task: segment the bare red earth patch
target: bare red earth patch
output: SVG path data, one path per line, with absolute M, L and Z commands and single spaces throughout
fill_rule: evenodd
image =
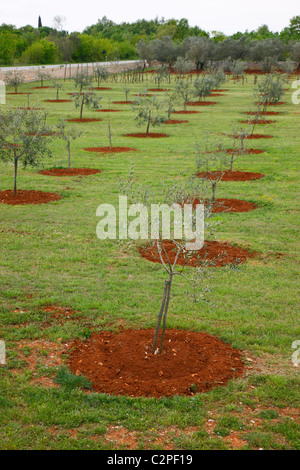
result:
M 95 122 L 102 121 L 102 119 L 86 118 L 81 118 L 83 119 L 77 118 L 73 118 L 75 119 L 67 119 L 67 121 L 72 122 L 82 123 Z
M 150 133 L 139 133 L 127 134 L 124 136 L 129 137 L 146 138 L 158 138 L 169 137 L 169 135 L 162 133 L 152 133 L 148 132 Z
M 264 177 L 265 176 L 264 174 L 251 172 L 239 171 L 238 170 L 234 171 L 227 170 L 223 172 L 222 181 L 248 181 L 260 179 Z M 209 179 L 218 179 L 220 175 L 218 174 L 215 178 L 213 174 L 214 173 L 204 172 L 199 172 L 196 176 L 205 178 L 209 177 Z
M 28 92 L 9 92 L 6 94 L 13 95 L 28 95 Z M 30 95 L 33 93 L 29 93 Z
M 267 111 L 265 112 L 261 112 L 258 114 L 265 116 L 270 116 L 283 114 L 281 112 L 277 112 Z M 253 111 L 252 112 L 250 111 L 251 112 L 246 112 L 243 114 L 252 115 L 257 115 L 257 112 Z
M 212 204 L 212 213 L 232 212 L 230 213 L 249 212 L 258 208 L 258 206 L 254 203 L 243 200 L 235 199 L 217 198 Z M 199 200 L 194 200 L 193 205 L 201 204 L 204 202 Z
M 184 123 L 188 123 L 188 121 L 186 120 L 168 120 L 163 123 L 165 124 L 177 124 Z
M 211 241 L 205 241 L 204 245 L 201 249 L 194 252 L 188 258 L 181 255 L 178 256 L 177 265 L 193 267 L 200 266 L 203 262 L 210 263 L 212 267 L 221 267 L 230 264 L 238 264 L 246 262 L 248 258 L 253 258 L 257 256 L 257 253 L 245 249 L 225 242 Z M 143 258 L 155 263 L 161 263 L 159 254 L 155 244 L 151 244 L 145 247 L 138 247 L 138 250 Z M 171 240 L 164 240 L 163 243 L 164 250 L 162 252 L 162 256 L 165 262 L 169 262 L 174 263 L 177 251 L 176 245 Z
M 171 329 L 166 330 L 163 354 L 151 354 L 151 348 L 154 332 L 151 328 L 144 330 L 123 330 L 118 333 L 104 332 L 94 333 L 85 343 L 77 340 L 70 346 L 68 364 L 72 372 L 78 375 L 84 374 L 92 384 L 94 391 L 114 395 L 157 397 L 180 395 L 190 396 L 200 392 L 205 392 L 215 387 L 226 385 L 228 381 L 241 376 L 245 370 L 241 352 L 217 338 L 206 333 Z
M 116 104 L 132 104 L 135 102 L 131 101 L 114 101 L 111 103 Z
M 83 176 L 101 173 L 102 172 L 101 170 L 84 168 L 54 168 L 52 169 L 44 170 L 40 171 L 40 175 L 41 174 L 49 176 L 76 176 L 78 175 Z
M 111 109 L 98 109 L 100 110 L 96 110 L 96 112 L 121 112 L 121 110 Z
M 71 100 L 65 99 L 61 99 L 55 100 L 57 99 L 52 100 L 50 99 L 46 99 L 48 100 L 44 100 L 44 102 L 55 103 L 62 103 L 71 102 Z
M 203 106 L 216 105 L 217 103 L 218 102 L 210 101 L 196 101 L 194 102 L 187 102 L 187 105 L 190 106 Z
M 108 153 L 119 153 L 124 152 L 137 151 L 137 149 L 126 147 L 93 147 L 89 148 L 84 148 L 83 150 L 91 152 Z
M 15 205 L 32 204 L 37 204 L 48 203 L 53 201 L 57 201 L 61 199 L 60 195 L 53 193 L 40 191 L 30 190 L 18 190 L 16 196 L 12 190 L 6 190 L 4 191 L 0 191 L 0 203 Z
M 49 86 L 39 86 L 35 87 L 32 87 L 32 89 L 48 89 L 52 87 Z
M 187 111 L 181 110 L 177 111 L 173 111 L 172 114 L 199 114 L 200 112 L 201 111 L 186 110 Z
M 243 152 L 245 154 L 260 154 L 265 152 L 265 150 L 257 149 L 244 149 Z M 230 154 L 233 152 L 238 154 L 240 151 L 237 149 L 226 149 L 226 152 Z
M 273 120 L 252 120 L 250 121 L 244 120 L 239 122 L 243 123 L 248 124 L 246 123 L 255 124 L 262 125 L 267 124 L 271 124 L 277 122 Z
M 170 89 L 154 88 L 150 89 L 149 90 L 149 91 L 154 92 L 165 92 L 170 91 Z

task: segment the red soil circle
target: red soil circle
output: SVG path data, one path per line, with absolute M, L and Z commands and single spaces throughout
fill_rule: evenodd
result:
M 165 121 L 164 124 L 177 124 L 184 123 L 188 123 L 188 120 L 170 120 L 172 119 Z
M 203 106 L 216 105 L 217 103 L 218 102 L 210 101 L 196 101 L 194 102 L 187 102 L 187 105 L 190 106 Z
M 49 86 L 39 86 L 35 87 L 32 87 L 32 89 L 48 89 L 52 87 Z
M 243 200 L 235 199 L 218 198 L 212 203 L 211 208 L 213 213 L 217 213 L 228 212 L 232 213 L 249 212 L 253 210 L 257 209 L 258 206 L 254 203 Z M 194 200 L 193 205 L 194 207 L 198 204 L 202 204 L 204 202 L 199 200 Z
M 26 92 L 9 92 L 6 94 L 13 95 L 28 95 L 28 93 Z M 33 93 L 29 93 L 30 95 Z
M 270 139 L 274 137 L 270 135 L 254 134 L 252 134 L 247 136 L 246 135 L 245 139 L 250 139 L 248 140 L 255 139 Z
M 148 132 L 150 133 L 139 133 L 127 134 L 124 136 L 129 137 L 146 138 L 158 138 L 169 137 L 169 135 L 162 133 L 152 133 Z
M 68 365 L 71 371 L 77 375 L 83 374 L 90 381 L 95 392 L 123 396 L 141 397 L 186 396 L 208 391 L 215 387 L 226 385 L 229 381 L 242 375 L 245 368 L 241 352 L 217 338 L 206 333 L 171 329 L 166 329 L 164 344 L 164 351 L 160 354 L 152 354 L 151 349 L 154 333 L 153 329 L 137 330 L 129 329 L 115 333 L 104 331 L 94 334 L 86 341 L 75 340 L 71 345 L 69 352 Z
M 135 102 L 131 101 L 114 101 L 111 103 L 116 104 L 132 104 Z
M 150 89 L 149 90 L 149 91 L 154 92 L 165 92 L 170 91 L 170 89 L 154 88 Z
M 198 114 L 201 112 L 199 111 L 189 110 L 183 111 L 185 110 L 180 110 L 178 111 L 173 111 L 172 114 Z
M 205 241 L 204 245 L 201 249 L 194 252 L 188 257 L 178 256 L 177 265 L 193 267 L 200 266 L 204 262 L 211 263 L 211 267 L 221 267 L 230 264 L 238 264 L 246 262 L 248 258 L 253 258 L 257 256 L 257 253 L 244 249 L 244 248 L 232 245 L 226 242 L 210 241 Z M 138 247 L 138 250 L 143 258 L 154 263 L 161 263 L 160 257 L 157 249 L 156 244 L 151 244 L 145 247 Z M 169 240 L 164 240 L 163 245 L 164 249 L 161 253 L 165 263 L 169 260 L 172 264 L 174 263 L 177 251 L 175 243 Z M 168 257 L 166 256 L 165 252 L 167 253 Z
M 227 170 L 223 172 L 222 181 L 246 181 L 257 180 L 262 178 L 266 175 L 259 173 L 250 172 L 244 171 L 239 171 L 237 170 L 233 171 Z M 203 177 L 205 178 L 209 177 L 209 179 L 218 179 L 219 177 L 219 173 L 215 178 L 213 173 L 205 172 L 200 172 L 196 175 L 199 177 Z
M 118 153 L 125 152 L 136 151 L 138 150 L 133 148 L 127 147 L 111 147 L 107 146 L 109 147 L 98 147 L 84 148 L 83 150 L 91 152 L 108 153 Z
M 265 116 L 271 116 L 283 114 L 281 112 L 277 112 L 267 111 L 265 112 L 261 112 L 258 114 Z M 250 115 L 257 115 L 257 112 L 253 111 L 251 113 L 251 111 L 249 112 L 245 112 L 245 114 Z
M 213 89 L 210 91 L 215 92 L 225 92 L 229 90 L 227 89 Z
M 101 173 L 102 172 L 101 170 L 84 168 L 55 168 L 51 169 L 45 170 L 40 171 L 40 174 L 50 176 L 75 176 L 79 175 L 83 176 Z
M 260 154 L 265 152 L 265 150 L 257 149 L 244 149 L 243 152 L 245 154 Z M 237 149 L 226 149 L 226 152 L 230 154 L 233 152 L 235 153 L 239 153 L 239 150 Z
M 248 120 L 244 120 L 240 121 L 242 123 L 246 123 L 262 125 L 275 123 L 277 121 L 271 120 L 254 120 L 246 121 Z
M 102 121 L 102 119 L 86 118 L 81 118 L 83 119 L 77 118 L 73 118 L 75 119 L 67 119 L 67 121 L 72 122 L 80 123 L 97 122 Z
M 54 100 L 50 99 L 46 99 L 48 100 L 44 100 L 44 102 L 55 103 L 60 103 L 71 102 L 71 100 L 63 99 L 57 99 L 59 100 L 53 99 Z
M 13 205 L 34 204 L 38 204 L 47 203 L 60 200 L 61 196 L 57 194 L 53 193 L 40 191 L 30 190 L 18 190 L 16 196 L 12 190 L 6 190 L 4 191 L 0 191 L 0 203 L 8 204 Z
M 122 112 L 122 110 L 112 109 L 98 109 L 100 110 L 96 110 L 96 112 Z

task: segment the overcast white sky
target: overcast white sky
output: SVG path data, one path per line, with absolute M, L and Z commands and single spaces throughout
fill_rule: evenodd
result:
M 217 30 L 229 34 L 239 31 L 254 30 L 263 24 L 267 24 L 271 31 L 280 31 L 289 24 L 289 20 L 294 16 L 300 15 L 299 0 L 171 0 L 108 0 L 104 1 L 88 0 L 78 1 L 64 0 L 1 0 L 0 7 L 0 24 L 4 23 L 13 24 L 19 27 L 28 24 L 37 26 L 39 14 L 42 19 L 43 26 L 53 26 L 53 16 L 60 15 L 66 17 L 64 28 L 70 32 L 75 31 L 81 32 L 85 27 L 96 23 L 99 18 L 105 16 L 117 23 L 126 22 L 132 22 L 139 19 L 152 19 L 156 17 L 168 19 L 174 18 L 176 19 L 187 18 L 191 26 L 198 26 L 207 31 Z

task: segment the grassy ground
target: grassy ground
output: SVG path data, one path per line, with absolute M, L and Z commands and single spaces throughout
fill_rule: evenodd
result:
M 253 76 L 243 85 L 229 80 L 222 88 L 229 88 L 223 97 L 212 98 L 218 105 L 198 108 L 202 114 L 174 115 L 174 119 L 188 119 L 188 124 L 162 126 L 157 132 L 167 132 L 171 137 L 164 139 L 139 139 L 124 137 L 126 133 L 145 131 L 136 125 L 130 106 L 110 104 L 115 100 L 126 100 L 122 83 L 108 84 L 114 89 L 97 93 L 102 96 L 102 107 L 120 109 L 120 113 L 100 113 L 85 109 L 84 117 L 102 117 L 102 122 L 76 125 L 83 135 L 72 144 L 72 166 L 102 169 L 102 173 L 93 176 L 59 178 L 41 175 L 31 168 L 19 171 L 19 188 L 42 190 L 60 193 L 62 200 L 48 204 L 21 206 L 0 205 L 0 277 L 1 321 L 0 338 L 5 340 L 7 351 L 7 366 L 0 366 L 0 449 L 161 449 L 165 448 L 186 449 L 300 449 L 299 410 L 299 371 L 292 362 L 292 343 L 300 338 L 297 292 L 297 227 L 299 204 L 296 199 L 298 178 L 297 158 L 300 150 L 299 107 L 291 103 L 291 88 L 284 97 L 285 105 L 271 108 L 284 114 L 273 117 L 275 124 L 257 127 L 257 132 L 274 135 L 273 139 L 254 140 L 247 146 L 266 150 L 264 154 L 243 156 L 236 163 L 236 169 L 265 173 L 265 179 L 251 182 L 223 182 L 217 196 L 239 198 L 259 203 L 259 209 L 249 213 L 224 215 L 217 237 L 260 252 L 263 256 L 248 262 L 233 274 L 221 268 L 215 273 L 211 304 L 192 304 L 185 295 L 186 285 L 177 279 L 173 289 L 168 327 L 208 332 L 242 350 L 248 363 L 245 376 L 222 387 L 189 398 L 135 399 L 87 392 L 77 387 L 74 377 L 65 374 L 64 386 L 53 387 L 52 376 L 66 369 L 59 353 L 73 338 L 86 339 L 94 331 L 117 328 L 120 324 L 127 328 L 153 327 L 162 294 L 164 274 L 161 266 L 144 261 L 134 249 L 123 252 L 115 241 L 98 241 L 95 231 L 97 222 L 96 209 L 101 202 L 118 203 L 119 179 L 126 176 L 131 162 L 140 181 L 157 186 L 182 180 L 195 170 L 195 140 L 206 130 L 217 133 L 229 130 L 246 116 L 241 112 L 253 109 Z M 48 113 L 48 122 L 54 124 L 61 118 L 80 117 L 73 103 L 45 103 L 44 99 L 55 99 L 55 90 L 32 90 L 30 105 L 40 104 Z M 82 148 L 108 145 L 107 120 L 110 119 L 114 146 L 137 147 L 138 152 L 104 155 L 87 152 Z M 53 159 L 44 162 L 44 168 L 67 166 L 67 154 L 63 141 L 53 141 Z M 43 310 L 46 305 L 67 307 L 78 312 L 78 317 L 64 322 L 54 319 Z M 0 163 L 0 190 L 13 188 L 13 166 Z M 131 85 L 130 99 L 147 86 L 154 88 L 155 84 L 149 81 Z M 8 95 L 7 105 L 26 105 L 26 95 Z M 72 82 L 66 81 L 60 98 L 69 98 L 66 93 L 74 90 Z M 27 91 L 29 85 L 23 85 L 19 91 Z

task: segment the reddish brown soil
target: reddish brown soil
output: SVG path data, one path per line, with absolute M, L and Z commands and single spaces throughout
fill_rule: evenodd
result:
M 223 173 L 222 181 L 248 181 L 260 179 L 264 177 L 266 175 L 259 173 L 247 172 L 235 170 L 237 171 L 233 171 L 227 170 Z M 206 177 L 209 175 L 210 179 L 214 179 L 214 177 L 212 174 L 205 172 L 200 172 L 196 175 L 199 177 Z
M 80 175 L 82 176 L 96 174 L 103 172 L 101 170 L 84 168 L 52 168 L 54 169 L 44 170 L 40 171 L 40 175 L 41 174 L 49 176 L 75 176 Z
M 179 255 L 177 261 L 177 265 L 195 267 L 200 265 L 204 262 L 211 263 L 211 267 L 221 267 L 232 263 L 237 264 L 246 262 L 247 259 L 256 257 L 257 253 L 249 251 L 241 247 L 232 245 L 226 242 L 210 241 L 206 241 L 201 249 L 195 252 L 187 258 Z M 161 263 L 159 254 L 155 244 L 152 244 L 145 247 L 139 247 L 138 250 L 143 258 L 155 263 Z M 174 263 L 177 251 L 174 243 L 169 240 L 164 240 L 163 243 L 164 249 L 167 253 L 171 263 Z M 164 261 L 167 262 L 167 258 L 163 250 L 162 254 Z
M 56 100 L 56 99 L 54 100 L 48 99 L 43 101 L 46 101 L 44 102 L 56 103 L 60 103 L 71 102 L 71 100 L 64 99 L 60 99 Z
M 14 92 L 9 92 L 6 94 L 13 95 L 28 95 L 28 93 L 26 92 L 16 92 L 18 93 Z M 33 93 L 29 93 L 30 95 Z
M 16 196 L 12 190 L 6 190 L 4 191 L 0 191 L 0 203 L 15 205 L 28 204 L 37 204 L 48 203 L 54 201 L 60 200 L 61 196 L 57 194 L 47 192 L 31 190 L 18 190 Z
M 254 203 L 243 200 L 235 199 L 217 198 L 212 205 L 212 213 L 231 212 L 231 213 L 248 212 L 257 209 L 258 206 Z M 195 200 L 193 205 L 201 204 L 203 202 L 199 200 Z
M 67 119 L 67 121 L 72 122 L 82 123 L 93 122 L 102 121 L 102 119 L 86 118 L 81 118 L 83 119 L 77 118 L 73 118 L 75 119 Z
M 216 105 L 217 103 L 218 102 L 210 101 L 197 101 L 195 102 L 187 102 L 187 105 L 190 106 L 203 106 Z
M 122 112 L 121 110 L 111 109 L 100 109 L 95 111 L 99 112 Z
M 91 152 L 108 153 L 119 153 L 124 152 L 137 151 L 137 149 L 126 147 L 93 147 L 89 148 L 84 148 L 83 150 Z
M 27 110 L 40 110 L 43 108 L 29 107 L 19 107 L 16 109 Z
M 188 123 L 188 121 L 186 120 L 167 120 L 169 121 L 165 121 L 164 124 L 177 124 L 184 123 Z
M 48 132 L 50 133 L 45 133 L 39 134 L 42 136 L 50 136 L 55 135 L 55 132 Z M 30 132 L 32 133 L 26 133 L 26 135 L 33 135 L 33 136 L 37 134 L 34 132 Z
M 260 103 L 263 105 L 267 104 L 269 106 L 277 106 L 286 104 L 286 102 L 278 102 L 276 103 L 267 103 L 269 104 L 265 103 Z M 257 102 L 254 104 L 258 104 Z
M 259 113 L 260 115 L 269 116 L 279 115 L 283 113 L 279 112 L 265 111 L 267 112 L 261 112 Z M 258 113 L 254 111 L 250 112 L 245 112 L 245 114 L 250 115 L 255 115 Z
M 165 92 L 170 91 L 170 89 L 154 88 L 153 89 L 149 89 L 149 91 L 154 92 Z
M 227 89 L 214 89 L 210 91 L 214 92 L 225 92 L 229 90 Z
M 154 330 L 150 329 L 140 330 L 131 329 L 115 333 L 105 331 L 93 334 L 88 340 L 84 342 L 77 340 L 70 346 L 68 364 L 72 372 L 78 375 L 84 374 L 91 381 L 94 391 L 114 395 L 157 397 L 179 395 L 191 396 L 196 392 L 205 392 L 215 387 L 226 385 L 228 381 L 241 376 L 245 370 L 241 352 L 217 338 L 206 333 L 171 329 L 166 329 L 163 354 L 151 354 L 151 345 L 153 340 Z
M 48 89 L 52 87 L 49 86 L 39 86 L 35 87 L 32 87 L 32 89 Z
M 274 137 L 270 135 L 256 134 L 251 134 L 243 138 L 248 139 L 265 139 L 263 138 L 267 139 L 272 138 Z M 236 135 L 235 136 L 231 135 L 230 137 L 240 138 L 240 136 Z
M 185 110 L 182 110 L 178 111 L 173 111 L 172 114 L 198 114 L 201 112 L 199 111 L 193 111 L 189 110 L 183 111 Z
M 150 97 L 154 95 L 150 94 L 146 93 L 148 94 L 139 93 L 141 94 L 134 94 L 134 96 L 140 96 L 138 97 L 149 96 L 147 97 L 151 96 Z
M 265 150 L 257 149 L 244 149 L 244 154 L 260 154 L 265 152 Z M 239 153 L 239 150 L 237 149 L 226 149 L 226 152 L 230 154 L 234 151 L 234 153 Z
M 110 90 L 113 88 L 109 87 L 94 87 L 93 90 Z
M 133 104 L 133 101 L 114 101 L 111 103 L 116 104 Z
M 248 124 L 247 123 L 262 125 L 276 123 L 276 121 L 274 120 L 254 120 L 246 121 L 248 120 L 243 120 L 239 122 L 244 123 Z
M 147 135 L 147 133 L 139 133 L 127 134 L 124 136 L 129 137 L 146 138 L 157 138 L 170 137 L 166 134 L 162 133 L 150 133 L 150 131 Z
M 270 135 L 255 134 L 251 134 L 244 138 L 249 139 L 270 139 L 274 137 Z

